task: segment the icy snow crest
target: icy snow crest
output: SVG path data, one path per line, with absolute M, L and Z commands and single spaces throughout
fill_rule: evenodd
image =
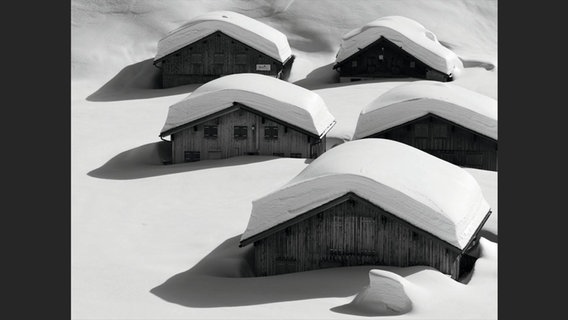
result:
M 399 275 L 388 271 L 376 269 L 372 269 L 369 273 L 369 285 L 364 288 L 354 299 L 352 304 L 363 311 L 368 311 L 376 313 L 378 315 L 387 313 L 393 311 L 397 313 L 406 313 L 412 309 L 412 302 L 406 292 L 406 288 L 412 286 L 413 284 Z
M 155 61 L 217 31 L 220 31 L 233 38 L 238 40 L 267 55 L 281 62 L 285 62 L 292 54 L 286 35 L 279 31 L 261 22 L 241 14 L 230 11 L 214 11 L 195 17 L 190 21 L 176 29 L 170 32 L 158 42 L 158 49 L 153 61 Z
M 237 102 L 273 117 L 289 123 L 319 136 L 323 135 L 332 128 L 335 123 L 335 118 L 328 110 L 324 101 L 318 94 L 296 85 L 268 76 L 249 73 L 239 73 L 225 76 L 208 82 L 198 88 L 185 98 L 170 107 L 166 121 L 161 133 L 225 109 Z
M 432 81 L 416 81 L 398 86 L 384 93 L 363 108 L 358 120 L 353 139 L 360 139 L 418 118 L 431 113 L 451 121 L 493 139 L 498 140 L 498 118 L 497 100 L 456 85 Z
M 241 241 L 322 205 L 347 193 L 352 192 L 423 230 L 427 231 L 460 249 L 464 248 L 490 209 L 475 178 L 465 170 L 405 144 L 385 139 L 365 139 L 345 143 L 330 150 L 315 160 L 298 175 L 280 189 L 253 202 L 253 207 L 247 228 L 242 236 Z
M 401 48 L 434 69 L 449 75 L 457 73 L 463 68 L 463 64 L 457 55 L 453 52 L 440 44 L 437 39 L 436 35 L 414 20 L 400 16 L 386 16 L 373 21 L 359 28 L 354 29 L 343 36 L 341 45 L 336 58 L 336 63 L 339 63 L 377 40 L 382 36 L 394 43 Z

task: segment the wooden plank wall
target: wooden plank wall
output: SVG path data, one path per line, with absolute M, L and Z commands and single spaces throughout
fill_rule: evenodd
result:
M 413 77 L 441 81 L 448 81 L 448 75 L 433 69 L 421 61 L 400 48 L 390 41 L 384 38 L 380 38 L 379 40 L 354 54 L 340 63 L 340 76 L 345 77 L 353 77 L 357 76 L 364 77 Z
M 361 201 L 352 199 L 344 202 L 254 243 L 255 247 L 255 268 L 257 276 L 262 276 L 332 267 L 363 265 L 379 265 L 404 267 L 416 265 L 424 265 L 433 267 L 444 273 L 452 275 L 456 280 L 459 276 L 459 250 L 445 242 L 415 228 L 404 224 L 390 214 L 377 207 Z
M 495 171 L 498 169 L 497 156 L 497 142 L 463 128 L 441 118 L 432 116 L 428 116 L 415 121 L 369 136 L 371 138 L 385 138 L 401 142 L 410 145 L 458 166 L 462 166 Z
M 191 83 L 203 83 L 224 75 L 238 73 L 257 73 L 277 77 L 283 67 L 282 63 L 255 49 L 218 31 L 173 53 L 168 55 L 162 59 L 162 82 L 164 88 Z M 272 67 L 270 71 L 262 71 L 256 70 L 256 64 L 268 64 Z
M 257 153 L 261 155 L 274 155 L 274 153 L 282 153 L 284 157 L 290 157 L 292 153 L 298 153 L 303 158 L 310 158 L 310 144 L 316 142 L 314 138 L 310 138 L 305 134 L 276 122 L 271 121 L 253 113 L 241 109 L 208 121 L 193 127 L 187 128 L 177 133 L 172 134 L 172 158 L 174 163 L 184 162 L 184 151 L 199 151 L 201 155 L 201 160 L 216 158 L 225 158 L 253 153 Z M 278 140 L 265 140 L 264 135 L 264 126 L 278 126 Z M 218 125 L 218 135 L 217 139 L 204 138 L 204 125 Z M 247 139 L 243 140 L 234 138 L 234 126 L 247 126 Z M 319 151 L 318 156 L 324 153 L 325 141 L 314 148 Z M 253 123 L 256 129 L 252 131 Z

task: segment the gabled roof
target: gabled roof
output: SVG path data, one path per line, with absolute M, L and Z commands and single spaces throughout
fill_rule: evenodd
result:
M 490 211 L 489 205 L 483 196 L 481 188 L 473 176 L 463 169 L 405 144 L 385 139 L 365 139 L 345 143 L 329 150 L 316 159 L 291 181 L 277 190 L 253 202 L 252 210 L 248 225 L 241 238 L 241 244 L 251 238 L 323 205 L 348 193 L 353 193 L 414 226 L 431 234 L 461 250 L 466 248 L 474 234 L 485 221 Z
M 198 88 L 185 98 L 174 105 L 170 106 L 166 121 L 159 136 L 166 136 L 172 133 L 177 128 L 229 108 L 238 103 L 283 122 L 290 124 L 316 136 L 321 137 L 329 131 L 335 123 L 335 118 L 329 111 L 323 99 L 316 93 L 288 82 L 268 76 L 250 73 L 239 73 L 225 76 L 208 82 Z
M 498 140 L 498 115 L 497 100 L 456 85 L 434 81 L 416 81 L 395 87 L 384 93 L 364 107 L 359 116 L 353 139 L 360 139 L 421 117 L 430 113 L 450 121 L 487 137 Z
M 361 27 L 350 31 L 343 36 L 341 45 L 336 57 L 336 63 L 340 63 L 344 60 L 383 37 L 389 40 L 413 56 L 432 68 L 448 75 L 454 74 L 459 70 L 463 68 L 463 64 L 456 54 L 439 43 L 436 36 L 433 33 L 417 22 L 408 18 L 400 16 L 386 16 L 373 21 Z
M 215 32 L 220 31 L 229 36 L 283 63 L 291 56 L 291 50 L 286 35 L 279 31 L 261 22 L 241 14 L 230 11 L 213 11 L 193 18 L 189 22 L 170 32 L 158 42 L 158 46 L 157 53 L 154 58 L 155 61 Z

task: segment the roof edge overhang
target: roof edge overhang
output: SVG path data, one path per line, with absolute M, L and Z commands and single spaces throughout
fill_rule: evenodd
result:
M 159 134 L 160 138 L 176 133 L 185 129 L 208 121 L 215 118 L 237 111 L 241 109 L 252 113 L 291 128 L 297 131 L 307 135 L 314 138 L 321 139 L 327 134 L 336 123 L 334 119 L 327 128 L 319 135 L 311 132 L 282 120 L 247 106 L 241 103 L 235 101 L 232 105 L 226 108 L 209 115 L 203 117 L 167 130 Z
M 432 234 L 383 209 L 375 204 L 351 191 L 349 191 L 341 196 L 295 217 L 287 221 L 281 223 L 266 230 L 244 239 L 239 242 L 239 247 L 243 247 L 267 237 L 290 226 L 312 217 L 330 208 L 349 200 L 356 200 L 361 201 L 366 204 L 380 209 L 388 214 L 392 218 L 415 231 L 428 237 L 433 238 L 444 243 L 451 248 L 458 254 L 464 254 L 469 248 L 474 239 L 480 231 L 492 212 L 491 210 L 488 211 L 484 218 L 463 249 L 460 248 Z

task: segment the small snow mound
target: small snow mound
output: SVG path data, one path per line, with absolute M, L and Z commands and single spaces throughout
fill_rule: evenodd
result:
M 364 312 L 368 313 L 383 314 L 396 313 L 400 314 L 409 312 L 412 308 L 412 302 L 407 294 L 407 287 L 411 284 L 407 280 L 394 273 L 382 270 L 372 269 L 369 273 L 370 282 L 354 299 L 352 303 L 352 307 L 359 309 Z

